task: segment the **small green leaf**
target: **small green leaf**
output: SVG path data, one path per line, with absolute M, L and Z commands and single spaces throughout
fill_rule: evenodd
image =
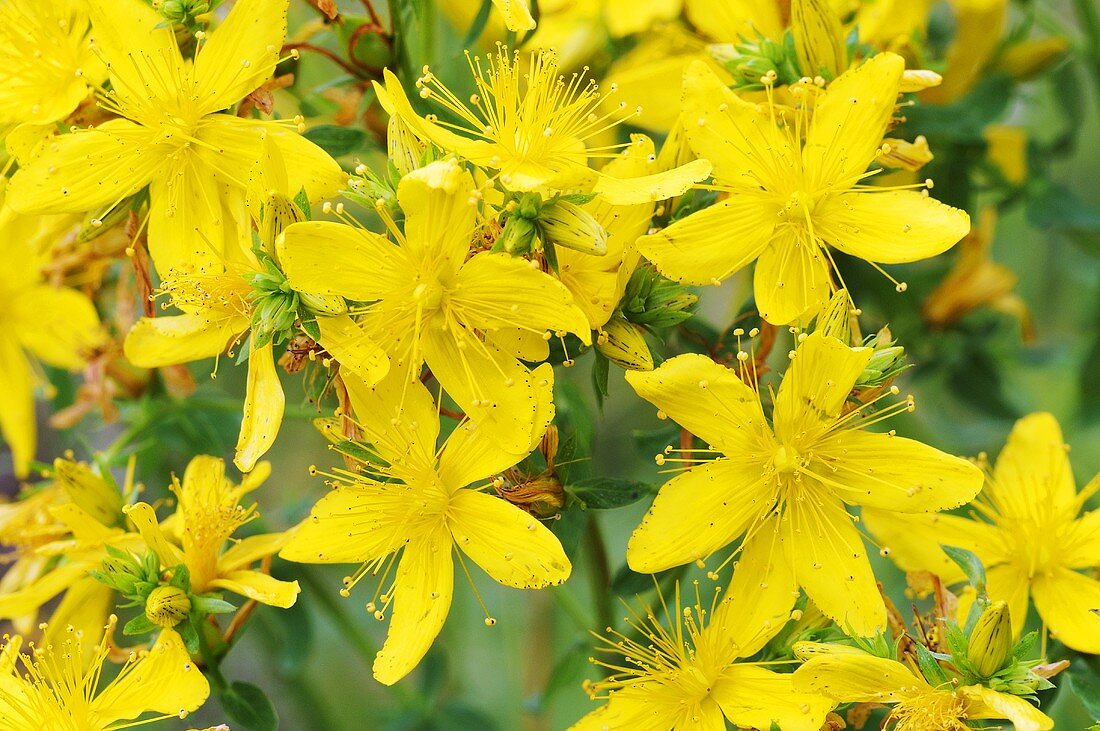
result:
M 234 728 L 239 728 L 243 731 L 275 731 L 278 727 L 278 716 L 274 706 L 264 691 L 255 685 L 239 681 L 233 683 L 221 691 L 219 699 Z
M 356 128 L 333 125 L 320 125 L 307 130 L 303 136 L 324 150 L 333 157 L 340 157 L 351 153 L 362 148 L 368 140 L 367 132 Z
M 1100 679 L 1083 661 L 1074 665 L 1071 671 L 1067 671 L 1063 677 L 1063 683 L 1080 701 L 1092 718 L 1100 720 Z
M 315 319 L 301 321 L 301 325 L 306 334 L 315 341 L 319 341 L 321 338 L 321 333 L 318 321 Z
M 217 597 L 207 596 L 194 596 L 192 599 L 192 608 L 200 612 L 208 614 L 216 614 L 229 613 L 235 611 L 237 607 Z
M 123 628 L 123 634 L 127 636 L 142 635 L 154 631 L 157 627 L 144 613 L 135 617 L 126 623 Z
M 936 659 L 932 654 L 924 645 L 917 643 L 916 645 L 918 665 L 924 678 L 934 687 L 941 686 L 949 681 L 949 676 L 939 664 Z
M 984 566 L 976 554 L 964 548 L 940 544 L 945 554 L 961 568 L 966 576 L 968 581 L 981 598 L 986 596 L 986 576 Z
M 632 504 L 647 496 L 655 493 L 654 487 L 644 482 L 608 477 L 594 477 L 565 485 L 566 492 L 578 499 L 589 509 L 613 509 Z
M 302 188 L 293 199 L 293 202 L 302 213 L 307 221 L 312 219 L 311 207 L 309 198 L 304 188 Z

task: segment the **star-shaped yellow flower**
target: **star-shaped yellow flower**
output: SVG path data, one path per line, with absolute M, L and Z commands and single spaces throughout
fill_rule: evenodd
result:
M 971 499 L 981 487 L 981 473 L 973 464 L 910 439 L 867 431 L 863 427 L 911 405 L 904 401 L 873 413 L 873 404 L 847 410 L 848 395 L 872 354 L 871 348 L 852 348 L 819 332 L 805 338 L 795 352 L 775 398 L 771 423 L 765 418 L 758 393 L 733 371 L 697 354 L 678 355 L 653 372 L 627 372 L 626 377 L 637 393 L 710 446 L 718 458 L 697 464 L 665 484 L 627 545 L 627 562 L 636 571 L 650 573 L 706 558 L 743 536 L 730 594 L 731 602 L 752 599 L 759 621 L 766 623 L 787 614 L 802 587 L 822 611 L 849 632 L 869 637 L 885 627 L 886 612 L 860 536 L 846 503 L 902 512 L 927 512 L 956 507 Z M 753 382 L 748 365 L 741 366 L 746 381 Z
M 588 321 L 564 285 L 531 262 L 505 253 L 471 252 L 478 201 L 472 178 L 452 158 L 430 164 L 401 179 L 397 197 L 406 218 L 403 233 L 393 228 L 397 246 L 384 236 L 357 227 L 329 222 L 300 222 L 287 228 L 277 244 L 278 257 L 293 288 L 363 303 L 361 322 L 369 336 L 390 354 L 392 369 L 419 374 L 423 363 L 470 418 L 499 439 L 502 449 L 523 452 L 536 418 L 538 380 L 518 359 L 537 361 L 546 359 L 548 333 L 572 332 L 587 344 L 592 340 Z
M 212 266 L 251 246 L 245 199 L 250 183 L 246 176 L 262 157 L 265 137 L 278 146 L 287 166 L 293 191 L 304 189 L 312 201 L 334 193 L 345 180 L 338 166 L 326 153 L 298 134 L 295 124 L 244 119 L 224 111 L 271 78 L 286 31 L 287 0 L 242 0 L 236 3 L 223 23 L 201 41 L 193 63 L 183 58 L 171 28 L 164 25 L 158 13 L 140 0 L 88 0 L 94 29 L 94 45 L 109 66 L 111 89 L 101 95 L 102 106 L 122 117 L 49 140 L 14 176 L 9 187 L 9 205 L 22 212 L 85 212 L 115 205 L 149 185 L 149 242 L 151 254 L 161 273 L 185 264 Z
M 927 570 L 938 574 L 946 583 L 964 580 L 961 571 L 938 546 L 951 544 L 977 553 L 987 568 L 989 598 L 1008 602 L 1016 636 L 1024 627 L 1030 597 L 1043 621 L 1057 639 L 1080 652 L 1100 653 L 1100 582 L 1088 574 L 1100 564 L 1100 510 L 1092 510 L 1078 517 L 1087 500 L 1100 489 L 1100 476 L 1077 492 L 1061 429 L 1052 414 L 1038 412 L 1018 420 L 997 460 L 981 495 L 970 505 L 975 510 L 971 517 L 949 515 L 905 516 L 884 514 L 877 510 L 865 512 L 868 529 L 890 550 L 895 561 L 906 570 Z
M 22 478 L 27 475 L 29 462 L 34 458 L 37 436 L 34 408 L 34 391 L 46 381 L 36 361 L 72 371 L 80 370 L 93 349 L 104 340 L 95 306 L 88 297 L 75 289 L 54 286 L 45 282 L 40 270 L 44 258 L 37 249 L 39 242 L 34 236 L 39 230 L 40 217 L 22 217 L 8 207 L 0 205 L 0 239 L 7 243 L 7 261 L 0 271 L 0 327 L 5 335 L 0 340 L 0 433 L 11 449 L 15 473 Z
M 355 472 L 340 470 L 330 476 L 335 490 L 320 500 L 280 554 L 284 559 L 306 563 L 366 563 L 345 582 L 345 595 L 363 576 L 383 573 L 382 585 L 368 607 L 380 619 L 391 613 L 388 637 L 374 664 L 374 677 L 388 685 L 407 675 L 426 653 L 444 624 L 452 601 L 455 557 L 465 570 L 464 554 L 501 584 L 518 588 L 540 588 L 564 582 L 572 568 L 555 534 L 530 514 L 489 492 L 493 478 L 518 462 L 537 444 L 553 416 L 551 397 L 553 370 L 548 364 L 534 370 L 538 416 L 536 427 L 527 429 L 523 454 L 502 450 L 495 435 L 470 422 L 463 422 L 437 451 L 439 420 L 436 404 L 418 379 L 405 380 L 405 374 L 393 369 L 384 381 L 371 389 L 352 375 L 346 381 L 351 403 L 369 448 L 378 456 Z
M 703 63 L 693 63 L 685 73 L 682 115 L 688 141 L 695 153 L 713 163 L 716 187 L 726 195 L 723 200 L 637 242 L 640 250 L 667 277 L 700 286 L 720 282 L 755 260 L 754 289 L 758 310 L 769 323 L 784 324 L 813 315 L 833 290 L 830 247 L 874 263 L 904 263 L 935 256 L 958 242 L 969 230 L 969 216 L 914 190 L 890 190 L 861 184 L 876 157 L 896 104 L 905 62 L 896 54 L 882 53 L 838 77 L 821 93 L 803 102 L 814 107 L 809 122 L 803 107 L 785 122 L 773 104 L 762 109 L 739 98 Z

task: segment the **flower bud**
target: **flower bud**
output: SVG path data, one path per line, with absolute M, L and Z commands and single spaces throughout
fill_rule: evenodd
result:
M 299 292 L 300 303 L 306 311 L 312 314 L 322 316 L 334 316 L 347 313 L 348 309 L 346 299 L 337 295 L 324 295 L 311 293 Z
M 734 80 L 732 85 L 734 89 L 749 90 L 763 88 L 761 78 L 774 73 L 776 85 L 793 84 L 802 76 L 793 42 L 781 44 L 761 36 L 753 40 L 744 40 L 735 44 L 717 44 L 708 46 L 708 51 L 712 57 L 732 75 Z
M 815 332 L 820 332 L 826 336 L 840 340 L 846 345 L 851 345 L 851 320 L 853 304 L 846 290 L 842 289 L 836 292 L 818 316 L 815 326 Z
M 888 138 L 884 140 L 877 161 L 886 167 L 915 172 L 931 161 L 934 157 L 930 149 L 926 138 L 921 134 L 912 143 L 905 140 Z
M 604 325 L 596 344 L 598 351 L 609 360 L 627 370 L 650 371 L 654 369 L 654 361 L 644 337 L 642 328 L 619 316 L 615 316 Z
M 1066 52 L 1068 46 L 1067 39 L 1057 36 L 1035 39 L 1027 39 L 1011 45 L 1000 54 L 995 66 L 996 69 L 1007 73 L 1017 80 L 1024 81 L 1033 78 L 1048 68 Z
M 626 320 L 640 325 L 658 328 L 664 328 L 674 326 L 690 318 L 698 297 L 686 290 L 684 286 L 663 277 L 651 267 L 643 266 L 634 271 L 625 289 L 621 304 L 622 313 Z
M 517 215 L 509 217 L 499 238 L 498 238 L 493 250 L 501 250 L 514 255 L 520 255 L 528 253 L 532 248 L 537 232 L 534 222 L 527 218 Z
M 810 77 L 823 76 L 829 79 L 835 78 L 848 67 L 848 54 L 839 18 L 827 0 L 794 0 L 791 4 L 791 26 L 802 74 Z
M 874 348 L 874 353 L 857 380 L 855 385 L 856 389 L 883 387 L 908 367 L 904 347 L 896 345 L 888 328 L 884 328 L 864 342 L 864 346 Z
M 561 246 L 588 254 L 599 256 L 606 255 L 608 247 L 606 231 L 594 217 L 580 206 L 565 200 L 558 200 L 541 208 L 538 217 L 538 224 L 543 236 L 557 246 Z
M 193 22 L 197 16 L 210 12 L 210 2 L 206 0 L 163 0 L 159 2 L 154 2 L 154 6 L 159 12 L 162 18 L 169 23 L 174 24 Z
M 262 217 L 262 223 L 260 227 L 260 243 L 264 250 L 270 254 L 274 251 L 275 242 L 285 229 L 292 224 L 306 220 L 305 215 L 294 202 L 285 196 L 273 193 L 264 201 Z
M 907 69 L 903 73 L 899 88 L 899 93 L 912 93 L 935 87 L 941 85 L 943 80 L 941 75 L 935 72 L 924 69 Z
M 398 114 L 392 114 L 387 124 L 387 148 L 389 160 L 394 166 L 402 178 L 420 167 L 426 150 L 426 145 L 417 138 L 408 124 Z
M 1012 651 L 1012 630 L 1008 606 L 1005 601 L 998 601 L 990 604 L 979 617 L 970 635 L 967 654 L 967 658 L 977 674 L 985 679 L 999 671 L 1009 658 Z
M 145 615 L 152 623 L 164 628 L 173 628 L 188 616 L 191 610 L 191 600 L 183 589 L 174 586 L 166 585 L 157 587 L 150 592 L 145 604 Z

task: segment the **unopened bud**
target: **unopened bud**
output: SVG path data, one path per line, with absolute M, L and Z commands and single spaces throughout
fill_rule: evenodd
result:
M 857 380 L 855 386 L 858 389 L 882 387 L 887 385 L 899 374 L 908 367 L 904 347 L 896 345 L 888 328 L 884 328 L 876 334 L 867 338 L 862 345 L 874 348 L 874 353 Z
M 967 654 L 967 658 L 977 674 L 985 679 L 999 671 L 1009 658 L 1012 650 L 1012 629 L 1008 605 L 1004 600 L 991 603 L 982 613 L 970 634 Z
M 886 167 L 914 172 L 918 170 L 934 158 L 926 139 L 922 134 L 912 142 L 890 138 L 883 140 L 882 153 L 876 160 Z
M 643 266 L 634 271 L 625 289 L 621 304 L 622 315 L 629 321 L 640 325 L 657 328 L 668 328 L 679 324 L 692 317 L 692 309 L 698 300 L 697 296 L 688 291 L 683 285 L 664 278 L 651 267 Z
M 519 255 L 526 254 L 532 249 L 537 232 L 534 222 L 521 216 L 515 215 L 508 219 L 500 236 L 497 240 L 494 250 L 502 250 L 510 254 Z
M 158 626 L 165 628 L 170 628 L 174 627 L 187 617 L 191 610 L 191 602 L 186 592 L 180 588 L 168 585 L 155 587 L 150 593 L 145 603 L 145 615 L 152 622 Z
M 398 114 L 392 114 L 387 124 L 387 146 L 388 156 L 390 161 L 402 177 L 419 168 L 427 146 L 417 138 L 407 123 Z
M 824 335 L 841 341 L 846 345 L 851 345 L 851 316 L 853 307 L 851 299 L 846 290 L 842 289 L 835 293 L 818 316 L 815 326 L 815 332 L 820 332 Z
M 596 345 L 599 352 L 609 360 L 627 370 L 650 371 L 654 369 L 653 357 L 644 338 L 644 332 L 641 327 L 617 315 L 606 323 Z
M 346 299 L 337 295 L 324 295 L 311 293 L 299 292 L 300 302 L 308 312 L 321 316 L 334 316 L 347 313 L 348 309 Z
M 580 206 L 565 200 L 557 200 L 551 204 L 543 207 L 538 216 L 538 224 L 543 235 L 555 245 L 572 249 L 588 254 L 599 256 L 606 255 L 608 247 L 606 231 L 594 217 Z
M 843 31 L 839 18 L 827 0 L 793 0 L 791 4 L 791 26 L 801 70 L 806 76 L 815 77 L 819 75 L 831 80 L 848 67 L 848 54 Z
M 938 73 L 924 69 L 907 69 L 903 73 L 899 86 L 899 92 L 904 93 L 912 93 L 939 86 L 942 82 L 942 78 Z

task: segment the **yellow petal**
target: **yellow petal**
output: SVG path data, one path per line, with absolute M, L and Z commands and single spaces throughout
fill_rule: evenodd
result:
M 254 338 L 250 343 L 247 383 L 242 422 L 233 462 L 241 472 L 249 472 L 275 441 L 281 425 L 285 401 L 285 397 L 275 365 L 271 342 L 257 349 Z
M 701 182 L 710 176 L 712 167 L 707 160 L 695 160 L 679 167 L 669 170 L 638 177 L 621 178 L 606 174 L 600 174 L 591 192 L 599 194 L 602 199 L 613 205 L 632 205 L 658 201 L 681 195 L 691 188 L 695 183 Z
M 867 193 L 848 193 L 827 198 L 812 212 L 817 234 L 828 243 L 844 252 L 865 260 L 889 264 L 912 262 L 932 257 L 944 252 L 963 238 L 970 230 L 969 214 L 914 191 L 884 191 Z
M 629 684 L 611 694 L 606 704 L 586 715 L 570 728 L 569 731 L 617 731 L 631 729 L 679 729 L 676 725 L 678 718 L 686 713 L 681 703 L 669 704 L 654 702 L 654 695 L 664 689 L 660 683 L 641 681 Z
M 380 382 L 371 385 L 351 373 L 343 373 L 341 377 L 348 392 L 354 414 L 366 441 L 373 445 L 383 459 L 396 464 L 409 463 L 427 467 L 434 463 L 439 426 L 438 412 L 433 399 L 418 377 L 409 377 L 407 371 L 394 366 Z
M 164 567 L 173 567 L 185 562 L 185 557 L 182 551 L 169 541 L 157 520 L 154 509 L 147 503 L 139 502 L 123 510 L 150 550 L 156 553 Z
M 167 109 L 177 109 L 185 92 L 182 83 L 189 73 L 182 58 L 172 29 L 154 9 L 140 0 L 88 0 L 87 4 L 93 24 L 92 42 L 107 61 L 112 82 L 112 95 L 124 103 L 128 110 L 141 118 L 159 122 Z
M 773 514 L 766 519 L 752 526 L 749 535 L 742 545 L 732 578 L 706 630 L 708 640 L 718 647 L 728 647 L 730 657 L 750 657 L 767 643 L 786 623 L 799 595 L 799 590 L 792 565 L 782 548 L 779 536 L 779 518 Z
M 473 178 L 452 158 L 434 162 L 403 177 L 398 186 L 398 201 L 406 216 L 405 228 L 406 242 L 403 247 L 415 261 L 433 261 L 436 267 L 442 266 L 453 272 L 462 264 L 471 245 L 477 209 Z
M 520 327 L 538 335 L 546 331 L 564 331 L 574 333 L 586 344 L 591 344 L 591 332 L 586 315 L 573 304 L 572 294 L 560 281 L 532 266 L 531 262 L 502 253 L 483 252 L 474 256 L 460 268 L 451 296 L 449 314 L 467 326 L 485 330 Z
M 249 565 L 265 557 L 275 555 L 283 545 L 289 541 L 289 533 L 272 533 L 246 537 L 235 543 L 220 556 L 217 563 L 219 572 L 226 573 Z
M 228 107 L 259 87 L 272 76 L 286 35 L 288 0 L 238 0 L 222 23 L 210 31 L 196 56 L 194 68 L 195 97 L 203 113 L 208 113 Z
M 1095 610 L 1100 609 L 1100 584 L 1097 580 L 1068 569 L 1060 567 L 1035 575 L 1032 585 L 1032 594 L 1036 609 L 1053 636 L 1072 649 L 1091 654 L 1100 654 L 1100 617 Z
M 543 337 L 543 333 L 531 331 L 519 328 L 503 328 L 486 334 L 486 339 L 497 347 L 521 360 L 531 363 L 536 363 L 546 360 L 549 356 L 549 342 Z
M 108 538 L 119 533 L 117 529 L 109 528 L 84 510 L 78 507 L 76 503 L 65 503 L 49 507 L 50 515 L 64 524 L 77 542 L 103 542 Z
M 846 399 L 860 374 L 872 355 L 870 348 L 850 348 L 838 339 L 815 332 L 799 345 L 782 381 L 776 398 L 773 419 L 777 434 L 781 440 L 791 442 L 798 436 L 837 419 Z
M 86 578 L 89 570 L 97 567 L 99 561 L 86 561 L 82 560 L 63 563 L 20 589 L 0 595 L 0 618 L 11 619 L 32 615 L 44 604 L 79 581 Z
M 707 64 L 697 61 L 690 65 L 684 73 L 682 119 L 688 143 L 697 156 L 712 162 L 715 180 L 723 185 L 746 191 L 762 187 L 771 190 L 782 189 L 782 173 L 773 172 L 780 161 L 792 159 L 796 153 L 791 149 L 789 138 L 778 130 L 771 117 L 732 92 Z M 771 224 L 777 219 L 774 213 L 766 217 Z
M 725 279 L 757 259 L 766 249 L 773 237 L 772 231 L 777 207 L 762 195 L 738 192 L 729 198 L 677 221 L 654 234 L 640 237 L 637 241 L 638 250 L 666 277 L 686 284 L 708 285 Z
M 772 0 L 685 0 L 685 11 L 694 26 L 709 38 L 716 41 L 731 42 L 741 37 L 754 38 L 759 34 L 777 41 L 782 36 L 785 25 L 780 15 L 780 4 Z
M 821 694 L 842 703 L 886 703 L 902 701 L 916 692 L 928 689 L 927 683 L 913 674 L 907 667 L 896 661 L 861 653 L 839 653 L 813 656 L 793 673 L 793 686 L 797 691 Z
M 278 580 L 265 573 L 249 570 L 235 570 L 222 575 L 210 582 L 210 586 L 239 594 L 267 605 L 285 608 L 293 606 L 301 589 L 297 581 L 290 582 Z
M 844 73 L 829 85 L 825 94 L 816 105 L 803 152 L 803 164 L 810 188 L 818 191 L 837 184 L 852 185 L 874 159 L 894 111 L 905 61 L 894 53 L 880 53 L 859 66 Z
M 845 632 L 856 636 L 869 637 L 883 631 L 886 625 L 886 611 L 860 535 L 853 524 L 853 520 L 838 500 L 820 499 L 811 494 L 788 502 L 780 530 L 798 582 L 813 602 Z
M 127 120 L 111 120 L 96 128 L 58 136 L 48 142 L 43 152 L 16 173 L 7 189 L 7 204 L 20 213 L 34 213 L 83 212 L 113 203 L 138 191 L 146 185 L 167 159 L 154 144 L 153 133 Z
M 666 132 L 676 125 L 680 115 L 681 89 L 685 69 L 693 62 L 698 61 L 713 65 L 700 41 L 679 27 L 659 33 L 653 32 L 642 38 L 635 48 L 619 57 L 606 73 L 606 84 L 617 84 L 617 93 L 606 95 L 601 106 L 604 113 L 613 113 L 621 102 L 625 103 L 625 109 L 642 110 L 629 118 L 630 124 L 657 133 Z
M 231 210 L 231 201 L 224 197 L 225 186 L 219 183 L 214 171 L 192 154 L 184 152 L 150 182 L 149 243 L 150 255 L 158 271 L 166 273 L 176 268 L 216 270 L 227 256 L 226 240 L 236 241 L 234 230 L 247 222 L 235 220 Z
M 735 664 L 725 669 L 711 691 L 711 696 L 720 706 L 726 718 L 737 727 L 768 729 L 774 725 L 786 731 L 820 731 L 827 714 L 837 704 L 821 695 L 795 692 L 790 674 L 779 674 L 758 666 Z
M 992 481 L 987 489 L 994 495 L 999 512 L 1007 516 L 1026 518 L 1032 517 L 1036 505 L 1043 505 L 1070 520 L 1076 511 L 1076 492 L 1073 474 L 1060 426 L 1050 413 L 1033 413 L 1017 421 L 995 464 Z
M 386 640 L 373 665 L 374 677 L 383 684 L 391 685 L 411 672 L 430 648 L 445 622 L 453 596 L 453 547 L 449 536 L 442 530 L 437 530 L 423 539 L 407 544 L 400 559 L 394 584 L 389 631 Z
M 962 688 L 960 692 L 968 698 L 967 718 L 978 719 L 1007 719 L 1012 722 L 1015 731 L 1047 731 L 1054 728 L 1054 721 L 1029 702 L 1020 697 L 998 692 L 986 687 L 976 685 Z
M 23 478 L 28 474 L 30 460 L 34 458 L 36 446 L 36 429 L 34 403 L 34 382 L 29 364 L 18 343 L 10 338 L 0 338 L 0 432 L 11 451 L 14 470 L 18 477 Z
M 854 429 L 845 429 L 831 434 L 819 442 L 815 449 L 816 460 L 809 467 L 815 477 L 848 503 L 900 512 L 928 512 L 952 509 L 969 502 L 981 490 L 984 480 L 981 470 L 969 461 L 945 453 L 912 439 Z
M 950 584 L 964 580 L 965 576 L 961 568 L 942 551 L 938 549 L 938 545 L 950 545 L 970 550 L 980 557 L 987 569 L 1008 558 L 999 548 L 1002 542 L 994 526 L 974 520 L 948 514 L 924 514 L 906 515 L 888 511 L 865 508 L 861 514 L 864 525 L 888 552 L 891 559 L 905 571 L 929 571 L 941 577 L 944 582 Z
M 482 430 L 497 440 L 500 449 L 515 455 L 529 448 L 533 434 L 540 429 L 544 430 L 552 414 L 541 413 L 539 394 L 544 391 L 549 380 L 546 376 L 532 373 L 512 356 L 479 339 L 476 334 L 457 328 L 444 330 L 434 321 L 425 330 L 422 337 L 424 359 L 443 389 Z
M 758 310 L 764 319 L 775 325 L 783 325 L 812 317 L 829 298 L 832 289 L 830 267 L 820 246 L 794 230 L 789 229 L 778 234 L 767 249 L 759 255 L 754 273 L 754 293 Z
M 371 338 L 364 328 L 347 315 L 332 317 L 318 317 L 317 323 L 321 333 L 320 345 L 339 362 L 342 367 L 350 370 L 366 382 L 371 384 L 379 382 L 389 372 L 389 360 L 385 352 Z
M 771 443 L 771 435 L 762 412 L 758 395 L 741 380 L 734 371 L 718 364 L 708 357 L 697 354 L 684 354 L 665 361 L 658 369 L 648 372 L 630 371 L 624 375 L 638 395 L 653 404 L 668 417 L 708 443 L 732 457 L 737 458 L 759 451 L 763 445 Z
M 505 25 L 509 31 L 518 32 L 527 31 L 536 28 L 536 22 L 531 14 L 528 0 L 492 0 L 494 4 L 502 14 Z
M 394 500 L 387 500 L 388 493 L 379 485 L 371 485 L 363 488 L 341 487 L 322 497 L 314 506 L 309 517 L 293 530 L 279 555 L 286 560 L 302 563 L 358 563 L 380 559 L 399 549 L 406 539 L 401 517 L 386 514 Z
M 641 573 L 653 573 L 706 558 L 730 543 L 742 533 L 770 507 L 771 500 L 764 487 L 762 472 L 759 468 L 740 461 L 720 459 L 697 466 L 673 478 L 662 486 L 651 507 L 628 541 L 627 562 L 632 569 Z
M 207 680 L 191 658 L 179 636 L 172 630 L 162 630 L 154 646 L 126 673 L 119 676 L 91 701 L 89 710 L 100 723 L 108 725 L 117 720 L 132 719 L 148 711 L 179 717 L 181 712 L 193 712 L 203 705 L 210 692 Z
M 95 307 L 89 298 L 82 293 L 72 289 L 42 285 L 22 291 L 11 303 L 11 324 L 19 341 L 42 360 L 57 367 L 76 371 L 84 366 L 89 352 L 103 340 Z
M 83 632 L 85 637 L 93 637 L 101 633 L 115 604 L 115 594 L 111 588 L 92 578 L 84 578 L 74 583 L 66 592 L 58 606 L 53 610 L 43 637 L 44 643 L 50 643 L 61 647 L 71 626 L 78 632 Z M 81 644 L 85 662 L 91 661 L 95 648 L 89 641 Z
M 1087 513 L 1072 523 L 1065 536 L 1063 544 L 1065 551 L 1061 558 L 1063 565 L 1072 568 L 1078 568 L 1083 569 L 1095 566 L 1100 555 L 1100 508 Z
M 571 566 L 557 537 L 541 522 L 526 512 L 502 499 L 485 493 L 464 489 L 455 494 L 450 503 L 448 522 L 455 544 L 497 582 L 514 588 L 535 589 L 563 583 L 570 576 Z
M 249 327 L 249 319 L 242 317 L 213 317 L 218 314 L 210 311 L 166 317 L 143 318 L 136 323 L 127 335 L 124 344 L 124 353 L 130 362 L 140 367 L 152 368 L 204 359 L 223 353 L 229 343 Z
M 607 0 L 604 9 L 604 16 L 610 33 L 617 38 L 648 30 L 656 21 L 671 20 L 680 14 L 682 0 Z
M 415 273 L 403 250 L 378 234 L 339 223 L 315 221 L 296 223 L 286 228 L 277 243 L 278 258 L 288 281 L 295 290 L 325 295 L 336 295 L 359 301 L 380 300 L 414 279 Z

